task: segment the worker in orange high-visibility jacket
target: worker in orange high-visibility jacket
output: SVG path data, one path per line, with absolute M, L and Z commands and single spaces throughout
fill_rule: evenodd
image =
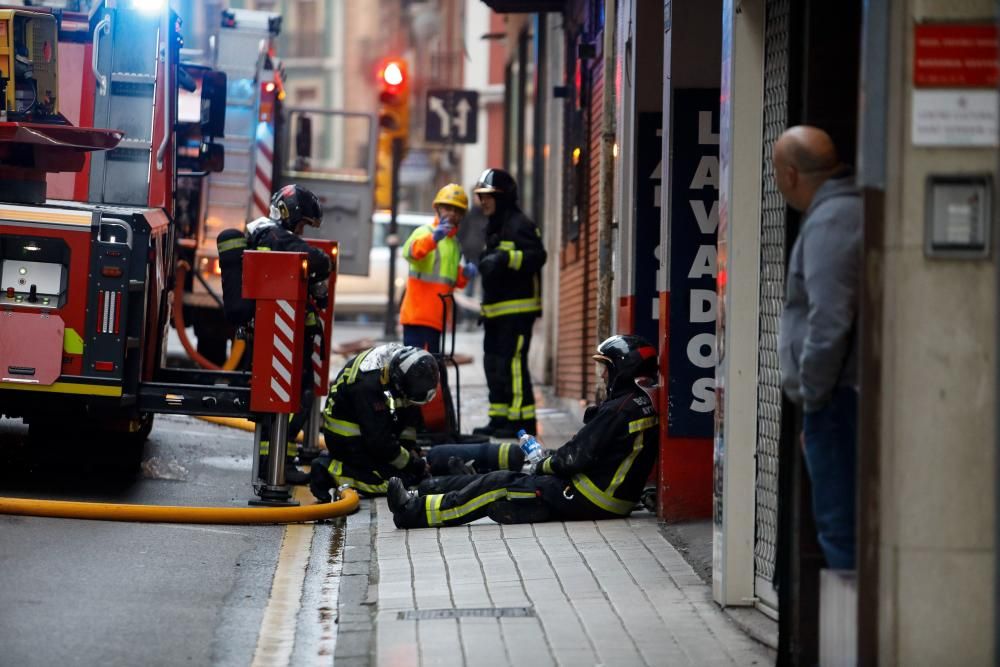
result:
M 433 202 L 436 218 L 433 224 L 422 225 L 410 235 L 403 247 L 403 256 L 409 264 L 409 275 L 401 309 L 400 321 L 403 326 L 403 344 L 426 350 L 432 353 L 439 353 L 442 327 L 445 323 L 444 312 L 445 304 L 440 295 L 451 294 L 456 287 L 463 288 L 477 273 L 477 265 L 468 261 L 461 265 L 461 247 L 455 237 L 461 221 L 468 209 L 468 197 L 461 185 L 449 184 L 439 190 Z

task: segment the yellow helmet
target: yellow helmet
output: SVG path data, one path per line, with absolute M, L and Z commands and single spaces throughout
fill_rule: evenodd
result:
M 468 211 L 468 197 L 464 189 L 459 185 L 454 183 L 450 183 L 439 190 L 433 201 L 432 206 L 436 206 L 440 204 L 451 205 L 464 211 Z

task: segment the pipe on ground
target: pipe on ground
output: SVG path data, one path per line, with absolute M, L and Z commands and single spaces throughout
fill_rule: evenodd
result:
M 162 506 L 62 501 L 14 498 L 0 498 L 0 514 L 42 517 L 91 520 L 165 523 L 210 524 L 280 524 L 316 521 L 344 516 L 355 511 L 359 503 L 357 492 L 350 488 L 341 490 L 341 498 L 335 502 L 291 507 L 200 507 Z
M 184 260 L 179 260 L 176 266 L 175 275 L 175 287 L 173 291 L 172 314 L 173 322 L 181 343 L 190 358 L 203 368 L 210 370 L 235 370 L 244 354 L 246 343 L 239 339 L 234 340 L 229 357 L 221 367 L 200 354 L 187 336 L 186 325 L 183 316 L 183 288 L 187 271 L 191 269 L 190 265 Z
M 218 425 L 242 430 L 251 432 L 255 432 L 255 423 L 245 418 L 233 417 L 211 416 L 205 416 L 199 415 L 198 418 L 204 421 Z M 304 432 L 300 432 L 294 441 L 300 443 L 304 443 Z

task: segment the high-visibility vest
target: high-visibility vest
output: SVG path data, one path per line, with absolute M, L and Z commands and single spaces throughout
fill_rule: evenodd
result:
M 400 322 L 404 325 L 425 326 L 440 330 L 443 324 L 444 304 L 439 295 L 451 293 L 456 286 L 463 287 L 466 281 L 459 268 L 461 253 L 460 245 L 452 235 L 444 237 L 434 246 L 431 237 L 434 227 L 430 225 L 423 225 L 414 231 L 403 246 L 403 255 L 409 264 L 409 275 L 401 309 Z M 422 257 L 416 259 L 415 254 L 420 254 L 418 249 L 426 249 L 427 245 L 433 246 Z

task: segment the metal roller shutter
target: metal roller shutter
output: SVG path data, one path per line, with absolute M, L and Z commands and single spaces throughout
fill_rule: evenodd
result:
M 778 478 L 779 442 L 781 431 L 781 386 L 777 346 L 778 330 L 783 301 L 785 268 L 785 203 L 775 185 L 771 159 L 774 143 L 787 126 L 788 106 L 790 0 L 768 0 L 766 4 L 764 75 L 761 253 L 760 312 L 757 420 L 758 428 L 756 466 L 756 522 L 754 552 L 755 586 L 756 595 L 766 610 L 776 612 L 778 603 L 773 584 L 778 537 Z

